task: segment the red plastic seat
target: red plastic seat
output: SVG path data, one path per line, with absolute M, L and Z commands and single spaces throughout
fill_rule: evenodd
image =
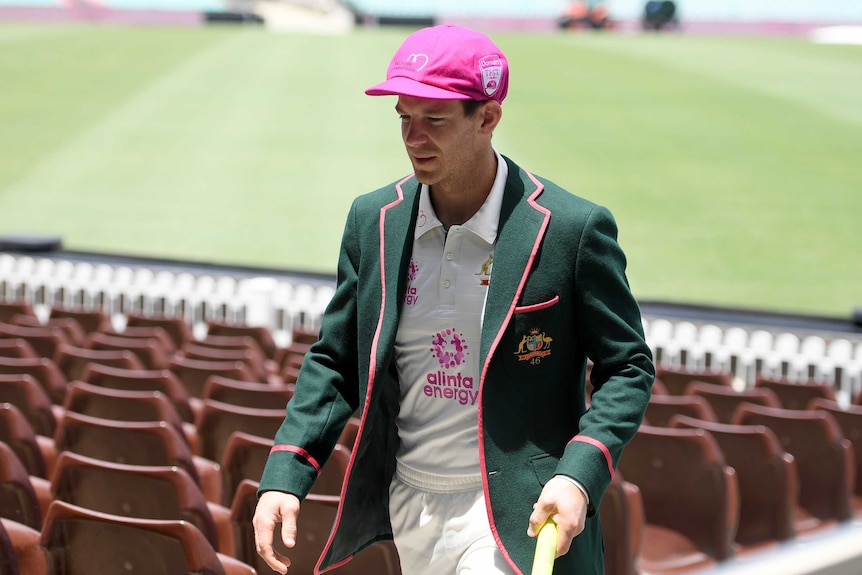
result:
M 41 546 L 45 549 L 49 571 L 66 575 L 98 574 L 103 575 L 123 575 L 131 572 L 179 575 L 253 575 L 251 567 L 229 557 L 219 555 L 200 531 L 190 522 L 179 520 L 161 520 L 132 518 L 98 512 L 56 500 L 49 509 L 41 536 Z
M 280 526 L 276 530 L 274 545 L 276 551 L 291 560 L 290 573 L 312 573 L 331 531 L 336 514 L 339 498 L 335 496 L 309 494 L 303 502 L 297 521 L 297 541 L 294 548 L 288 549 L 282 544 L 279 536 Z M 251 522 L 257 501 L 258 482 L 244 480 L 239 484 L 231 509 L 231 516 L 237 531 L 237 558 L 251 565 L 260 573 L 267 573 L 271 570 L 256 553 Z M 382 541 L 373 544 L 359 552 L 348 562 L 327 572 L 336 575 L 401 575 L 396 546 L 390 541 Z
M 729 386 L 712 384 L 694 380 L 686 389 L 685 394 L 697 396 L 705 399 L 712 409 L 718 421 L 722 423 L 730 423 L 736 409 L 740 404 L 745 402 L 772 407 L 781 407 L 780 403 L 774 392 L 765 388 L 755 388 L 751 387 L 738 391 Z
M 44 553 L 40 547 L 40 531 L 8 519 L 0 518 L 0 575 L 48 575 L 47 567 Z
M 745 426 L 703 421 L 685 416 L 675 416 L 669 424 L 673 427 L 703 429 L 709 432 L 720 446 L 726 462 L 736 470 L 741 505 L 738 528 L 735 539 L 738 546 L 737 552 L 749 552 L 792 539 L 796 535 L 795 522 L 798 503 L 798 480 L 794 457 L 784 450 L 774 433 L 767 427 L 760 425 Z
M 62 331 L 69 343 L 76 345 L 82 344 L 85 336 L 85 332 L 78 322 L 70 318 L 49 318 L 44 324 L 39 318 L 25 315 L 17 315 L 12 318 L 9 323 L 23 327 L 40 328 L 58 328 Z
M 202 399 L 205 382 L 210 376 L 217 375 L 232 379 L 251 382 L 256 380 L 244 362 L 238 361 L 210 361 L 186 358 L 176 354 L 170 361 L 169 368 L 177 377 L 186 389 L 190 396 Z
M 260 437 L 273 437 L 285 418 L 285 411 L 283 407 L 276 409 L 259 409 L 243 407 L 207 399 L 202 402 L 202 409 L 197 424 L 200 446 L 200 455 L 214 461 L 221 461 L 229 438 L 232 433 L 239 431 Z
M 793 410 L 804 410 L 812 399 L 819 398 L 835 401 L 835 394 L 834 389 L 831 385 L 818 383 L 811 381 L 799 383 L 794 383 L 784 379 L 778 379 L 760 375 L 755 380 L 754 388 L 768 389 L 774 392 L 783 408 Z
M 121 351 L 126 350 L 132 353 L 137 357 L 144 368 L 154 370 L 167 368 L 170 358 L 168 349 L 164 345 L 162 341 L 155 337 L 151 338 L 128 337 L 118 334 L 109 334 L 96 332 L 89 335 L 86 346 L 95 350 Z
M 39 356 L 26 340 L 21 338 L 0 338 L 0 357 L 19 358 L 34 358 Z
M 851 443 L 854 452 L 855 470 L 855 482 L 853 492 L 852 506 L 856 517 L 862 516 L 862 406 L 851 405 L 845 408 L 840 407 L 837 402 L 821 398 L 817 398 L 808 403 L 808 409 L 821 410 L 830 414 L 840 426 L 845 438 Z
M 238 406 L 262 409 L 272 409 L 279 408 L 284 409 L 288 402 L 292 398 L 294 389 L 293 385 L 283 384 L 276 385 L 272 384 L 242 381 L 215 375 L 208 378 L 205 384 L 202 399 L 209 399 Z
M 169 335 L 174 344 L 174 349 L 180 349 L 185 343 L 194 339 L 193 333 L 190 325 L 182 317 L 172 317 L 161 315 L 145 315 L 134 312 L 129 312 L 125 314 L 127 319 L 126 325 L 126 329 L 138 327 L 160 327 Z
M 651 395 L 645 414 L 646 418 L 650 425 L 664 427 L 668 426 L 670 419 L 675 415 L 681 414 L 708 421 L 717 421 L 716 416 L 708 402 L 703 398 L 692 395 Z
M 42 523 L 40 501 L 32 484 L 29 473 L 10 446 L 0 440 L 0 516 L 17 522 L 37 530 L 41 529 Z
M 0 440 L 9 446 L 27 470 L 28 474 L 46 479 L 53 463 L 53 445 L 47 445 L 51 442 L 46 437 L 45 446 L 41 445 L 34 430 L 20 410 L 10 403 L 0 403 Z M 45 453 L 50 451 L 50 455 Z
M 36 379 L 26 374 L 14 374 L 12 375 L 0 375 L 0 403 L 7 402 L 16 406 L 26 418 L 31 425 L 35 433 L 51 438 L 56 428 L 56 420 L 53 404 L 45 391 Z
M 54 404 L 62 404 L 67 382 L 66 378 L 51 358 L 42 357 L 21 359 L 0 357 L 0 374 L 12 375 L 21 374 L 29 375 L 36 379 Z
M 604 561 L 606 575 L 638 575 L 637 563 L 640 555 L 644 537 L 645 525 L 643 506 L 639 488 L 635 485 L 624 480 L 621 473 L 616 473 L 602 498 L 599 511 L 605 548 Z
M 27 315 L 36 317 L 34 310 L 31 304 L 23 300 L 17 300 L 15 301 L 0 301 L 0 322 L 8 322 L 13 317 L 17 315 Z
M 798 533 L 842 522 L 852 516 L 851 499 L 854 469 L 852 448 L 849 441 L 845 439 L 840 427 L 832 415 L 822 410 L 791 410 L 741 404 L 732 422 L 739 425 L 762 425 L 771 429 L 779 440 L 784 450 L 795 457 L 799 482 L 799 505 L 796 522 Z
M 110 317 L 104 311 L 98 310 L 87 310 L 79 308 L 74 308 L 57 306 L 53 306 L 50 311 L 50 318 L 67 318 L 75 320 L 82 329 L 85 334 L 87 334 L 98 331 L 107 331 L 112 329 Z
M 733 546 L 738 520 L 739 499 L 735 471 L 727 465 L 716 441 L 709 433 L 700 429 L 665 428 L 642 425 L 622 455 L 618 467 L 624 478 L 639 487 L 643 501 L 646 524 L 642 551 L 638 561 L 638 570 L 652 573 L 692 570 L 710 567 L 732 556 L 734 552 Z
M 35 327 L 27 326 L 23 326 L 0 322 L 0 338 L 23 339 L 27 341 L 40 357 L 45 358 L 52 359 L 59 345 L 63 343 L 71 343 L 62 328 L 47 326 Z
M 684 394 L 687 387 L 692 381 L 699 381 L 730 387 L 733 382 L 733 377 L 730 373 L 707 371 L 693 371 L 684 369 L 672 368 L 665 366 L 657 366 L 656 371 L 656 380 L 660 381 L 669 394 L 676 395 Z
M 86 348 L 64 344 L 59 347 L 53 360 L 68 381 L 77 380 L 81 378 L 85 368 L 88 364 L 93 363 L 126 369 L 143 369 L 144 367 L 139 358 L 129 350 L 105 349 L 96 349 Z
M 218 336 L 247 336 L 253 338 L 258 344 L 260 348 L 268 359 L 273 359 L 275 355 L 277 347 L 269 329 L 263 326 L 254 326 L 231 324 L 224 322 L 213 320 L 207 321 L 207 335 Z

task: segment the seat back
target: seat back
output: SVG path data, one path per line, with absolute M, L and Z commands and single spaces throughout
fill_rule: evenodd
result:
M 284 409 L 288 402 L 293 396 L 294 386 L 286 384 L 280 385 L 274 385 L 265 383 L 247 382 L 224 377 L 217 375 L 207 378 L 202 395 L 202 399 L 209 399 L 238 406 L 262 409 L 272 409 L 279 408 Z
M 39 546 L 40 538 L 40 531 L 12 520 L 0 518 L 0 575 L 47 575 L 47 568 L 44 554 Z
M 734 470 L 726 465 L 719 446 L 708 432 L 701 429 L 664 428 L 642 425 L 625 450 L 618 465 L 619 470 L 627 480 L 637 485 L 641 492 L 646 522 L 683 535 L 703 554 L 719 562 L 733 555 L 733 542 L 737 526 L 739 502 Z
M 0 322 L 0 338 L 19 338 L 27 341 L 40 357 L 52 359 L 58 346 L 62 343 L 70 343 L 64 331 L 60 327 L 44 326 L 22 326 Z
M 144 466 L 115 463 L 95 459 L 71 452 L 63 452 L 57 460 L 51 482 L 51 490 L 55 498 L 79 506 L 98 511 L 122 516 L 164 520 L 181 519 L 191 522 L 202 532 L 213 547 L 218 549 L 218 538 L 216 528 L 203 494 L 194 479 L 184 470 L 175 466 Z
M 50 318 L 67 318 L 75 320 L 82 329 L 85 334 L 100 331 L 109 331 L 111 328 L 111 322 L 110 318 L 104 311 L 98 310 L 86 310 L 78 308 L 70 308 L 55 306 L 50 309 Z
M 43 357 L 29 358 L 12 358 L 0 357 L 0 374 L 28 374 L 38 381 L 53 403 L 61 404 L 64 396 L 67 380 L 52 359 Z
M 194 422 L 194 416 L 187 391 L 174 373 L 169 370 L 145 370 L 116 368 L 97 364 L 89 364 L 81 375 L 81 380 L 97 386 L 130 391 L 159 391 L 168 397 L 174 405 L 183 421 L 188 422 Z
M 277 347 L 270 331 L 266 326 L 254 326 L 231 324 L 224 322 L 213 320 L 207 321 L 207 335 L 220 336 L 246 336 L 250 337 L 256 341 L 263 352 L 268 359 L 274 358 Z
M 746 402 L 773 407 L 780 407 L 780 403 L 774 392 L 765 388 L 746 388 L 742 391 L 738 391 L 729 386 L 712 384 L 699 381 L 692 381 L 686 389 L 685 394 L 700 397 L 707 401 L 714 413 L 718 422 L 725 423 L 730 423 L 734 413 L 739 404 Z
M 83 329 L 78 322 L 70 318 L 49 318 L 45 324 L 37 317 L 25 315 L 17 315 L 12 318 L 9 323 L 20 326 L 43 329 L 44 328 L 59 328 L 62 332 L 68 342 L 77 345 L 81 344 L 85 336 Z
M 89 416 L 112 420 L 127 421 L 165 421 L 182 433 L 182 420 L 170 399 L 160 391 L 128 391 L 97 386 L 78 381 L 72 383 L 68 390 L 63 408 L 68 412 L 74 412 Z
M 45 391 L 36 379 L 26 374 L 13 374 L 11 375 L 0 375 L 0 403 L 7 402 L 16 406 L 27 419 L 37 434 L 52 438 L 56 425 L 56 420 L 50 399 Z
M 169 363 L 169 368 L 177 377 L 191 397 L 202 398 L 206 380 L 213 375 L 219 375 L 232 379 L 251 382 L 255 379 L 244 362 L 238 361 L 212 361 L 186 358 L 180 355 L 174 355 Z
M 717 385 L 732 387 L 733 377 L 730 373 L 707 371 L 693 371 L 682 368 L 673 368 L 666 366 L 657 366 L 656 371 L 656 380 L 660 381 L 669 394 L 674 395 L 679 395 L 684 394 L 687 387 L 692 381 L 700 381 Z
M 174 344 L 174 349 L 179 349 L 188 341 L 192 341 L 194 338 L 191 327 L 182 317 L 171 317 L 160 315 L 155 315 L 149 316 L 134 312 L 129 312 L 125 314 L 127 318 L 126 329 L 130 327 L 160 327 L 170 336 Z
M 66 413 L 55 434 L 55 443 L 58 452 L 67 451 L 106 461 L 133 465 L 156 466 L 166 466 L 175 465 L 182 468 L 200 484 L 200 480 L 195 467 L 189 446 L 179 431 L 165 422 L 158 421 L 140 422 L 130 422 L 111 420 L 83 415 L 71 411 Z
M 784 450 L 774 433 L 767 427 L 760 425 L 745 426 L 703 421 L 684 416 L 675 416 L 670 423 L 671 427 L 703 429 L 709 432 L 719 445 L 727 464 L 735 469 L 739 488 L 740 504 L 739 523 L 735 540 L 741 546 L 748 547 L 788 540 L 795 536 L 794 520 L 798 504 L 798 482 L 794 458 Z
M 632 483 L 625 481 L 621 473 L 616 473 L 603 496 L 599 511 L 605 547 L 604 559 L 605 571 L 608 575 L 638 575 L 637 563 L 644 537 L 645 521 L 642 501 L 639 488 Z
M 266 359 L 255 341 L 248 337 L 211 336 L 210 340 L 224 340 L 231 339 L 249 343 L 246 346 L 237 343 L 238 347 L 230 347 L 202 342 L 187 343 L 179 353 L 187 358 L 211 361 L 228 361 L 232 362 L 239 361 L 245 363 L 255 381 L 266 381 L 267 375 Z
M 335 496 L 309 494 L 303 502 L 297 521 L 297 541 L 295 547 L 287 549 L 276 535 L 273 542 L 276 552 L 291 559 L 290 571 L 297 573 L 312 573 L 327 541 L 335 519 L 339 498 Z M 244 480 L 239 484 L 231 509 L 231 518 L 237 534 L 237 558 L 251 565 L 260 573 L 267 573 L 269 569 L 256 552 L 251 522 L 257 501 L 258 482 Z M 401 575 L 396 549 L 391 541 L 375 543 L 359 552 L 348 562 L 341 565 L 335 572 L 341 575 Z M 280 525 L 276 526 L 276 534 L 280 529 Z
M 812 399 L 819 398 L 835 401 L 835 391 L 831 385 L 818 383 L 811 381 L 800 383 L 794 383 L 784 379 L 774 378 L 759 374 L 755 381 L 754 387 L 768 389 L 774 392 L 780 403 L 782 408 L 792 410 L 804 410 Z
M 91 349 L 98 350 L 121 351 L 126 350 L 132 353 L 137 357 L 144 368 L 154 370 L 167 368 L 169 357 L 169 353 L 160 340 L 153 338 L 145 338 L 127 337 L 117 334 L 108 334 L 97 332 L 89 335 L 87 344 Z
M 807 513 L 817 522 L 846 520 L 852 515 L 851 500 L 853 469 L 852 449 L 832 415 L 820 410 L 792 410 L 766 407 L 749 404 L 741 404 L 733 418 L 733 423 L 740 425 L 762 425 L 772 429 L 784 449 L 795 458 L 799 480 L 799 507 Z M 798 529 L 806 530 L 804 525 Z
M 138 357 L 129 350 L 105 349 L 94 349 L 64 344 L 59 347 L 54 358 L 55 363 L 68 381 L 80 379 L 86 366 L 93 363 L 126 369 L 143 369 L 143 365 Z
M 821 398 L 817 398 L 808 403 L 808 409 L 821 410 L 830 413 L 840 427 L 845 438 L 851 443 L 854 453 L 855 469 L 855 485 L 853 491 L 856 496 L 862 497 L 862 406 L 852 405 L 842 408 L 837 402 Z
M 42 524 L 40 502 L 31 482 L 29 473 L 10 446 L 0 440 L 0 516 L 39 530 Z
M 5 442 L 12 450 L 27 470 L 28 474 L 40 477 L 46 478 L 47 470 L 45 459 L 37 441 L 35 432 L 21 411 L 10 403 L 0 403 L 0 441 Z
M 0 357 L 19 358 L 33 358 L 38 357 L 38 355 L 29 343 L 25 339 L 19 338 L 0 338 Z
M 285 417 L 285 411 L 283 407 L 276 409 L 262 409 L 248 408 L 206 399 L 203 403 L 197 426 L 199 441 L 199 455 L 213 461 L 221 461 L 226 445 L 231 434 L 236 431 L 240 431 L 260 437 L 274 437 Z
M 716 416 L 708 402 L 703 398 L 692 395 L 660 395 L 651 395 L 645 414 L 646 420 L 653 426 L 667 427 L 672 416 L 680 414 L 709 421 L 717 421 Z
M 41 544 L 46 552 L 49 572 L 53 575 L 126 575 L 130 573 L 152 573 L 202 575 L 226 575 L 215 551 L 200 531 L 189 522 L 177 520 L 160 520 L 132 518 L 98 512 L 61 501 L 54 501 L 49 508 L 41 537 Z
M 4 322 L 8 323 L 15 315 L 28 315 L 36 317 L 32 305 L 23 300 L 18 300 L 16 301 L 0 301 L 0 322 Z

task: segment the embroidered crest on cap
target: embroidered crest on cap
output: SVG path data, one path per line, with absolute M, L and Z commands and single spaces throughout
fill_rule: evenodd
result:
M 502 60 L 497 54 L 482 57 L 478 62 L 481 72 L 483 89 L 486 95 L 493 96 L 497 91 L 501 84 L 503 69 Z

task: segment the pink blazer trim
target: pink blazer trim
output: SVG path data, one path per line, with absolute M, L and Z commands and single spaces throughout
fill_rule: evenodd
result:
M 310 455 L 307 451 L 297 446 L 283 444 L 273 445 L 270 451 L 270 454 L 282 451 L 295 453 L 306 460 L 314 467 L 319 475 L 321 471 L 321 467 L 317 460 Z
M 515 314 L 524 313 L 541 310 L 552 306 L 556 304 L 560 299 L 558 295 L 551 299 L 545 302 L 524 306 L 519 306 L 515 307 L 514 312 Z
M 609 449 L 601 442 L 591 437 L 580 435 L 576 435 L 570 442 L 575 442 L 575 441 L 587 443 L 599 449 L 603 454 L 606 460 L 606 461 L 611 479 L 615 474 L 611 455 Z
M 485 459 L 484 446 L 483 417 L 482 400 L 484 385 L 488 369 L 495 350 L 504 334 L 508 321 L 517 308 L 516 303 L 520 297 L 547 227 L 550 216 L 550 211 L 535 203 L 535 199 L 543 191 L 544 187 L 532 174 L 526 172 L 536 187 L 527 200 L 533 208 L 544 215 L 543 221 L 534 243 L 529 260 L 526 265 L 507 315 L 506 319 L 502 324 L 491 346 L 481 373 L 479 391 L 478 406 L 478 432 L 480 459 L 484 493 L 486 501 L 490 501 L 488 481 L 488 473 Z M 517 574 L 522 574 L 503 545 L 492 514 L 491 505 L 486 505 L 487 513 L 491 530 L 498 547 L 508 563 Z
M 415 176 L 411 174 L 400 181 L 395 185 L 399 198 L 380 208 L 379 235 L 379 258 L 380 266 L 381 298 L 380 311 L 378 321 L 371 345 L 367 389 L 359 427 L 354 445 L 345 474 L 345 479 L 350 477 L 355 458 L 356 451 L 363 433 L 368 413 L 368 406 L 371 396 L 376 373 L 376 363 L 378 344 L 383 321 L 387 294 L 386 290 L 385 253 L 384 236 L 386 212 L 403 201 L 404 195 L 402 185 Z M 341 519 L 348 481 L 346 480 L 342 484 L 341 496 L 332 530 L 314 569 L 314 574 L 320 574 L 345 564 L 351 560 L 353 556 L 329 567 L 325 571 L 321 570 L 321 564 L 332 543 L 335 534 Z

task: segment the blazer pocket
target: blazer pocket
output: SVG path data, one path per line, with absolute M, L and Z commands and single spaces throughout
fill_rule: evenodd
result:
M 555 295 L 552 299 L 546 301 L 528 305 L 520 306 L 516 306 L 514 310 L 514 314 L 527 313 L 542 310 L 551 307 L 559 302 L 559 295 Z
M 531 461 L 533 469 L 539 484 L 543 486 L 555 475 L 560 459 L 562 456 L 562 452 L 547 454 L 543 454 L 531 457 Z

